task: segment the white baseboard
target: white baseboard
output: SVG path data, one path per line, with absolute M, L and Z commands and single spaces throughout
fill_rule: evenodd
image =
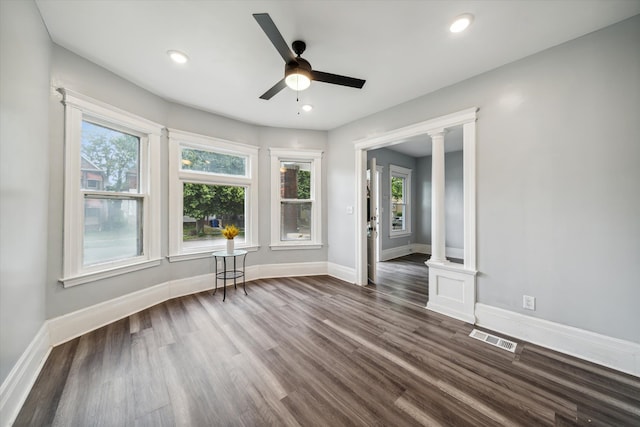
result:
M 51 349 L 47 323 L 45 322 L 21 356 L 10 372 L 0 387 L 0 426 L 7 427 L 12 425 L 38 376 L 48 356 Z
M 289 277 L 303 276 L 320 275 L 327 274 L 327 262 L 308 262 L 306 263 L 294 263 L 266 264 L 248 267 L 246 268 L 247 280 L 252 280 L 264 278 Z
M 403 245 L 405 246 L 400 246 L 392 248 L 387 249 L 383 249 L 380 254 L 380 261 L 386 261 L 400 257 L 408 255 L 412 253 L 412 245 Z
M 431 252 L 431 246 L 426 244 L 422 244 L 414 243 L 409 246 L 411 246 L 411 250 L 413 253 L 430 254 Z
M 335 263 L 327 262 L 327 274 L 331 276 L 350 283 L 355 283 L 356 279 L 355 274 L 355 269 L 343 266 Z
M 541 346 L 640 377 L 640 344 L 618 339 L 573 327 L 525 315 L 511 311 L 483 304 L 477 303 L 475 307 L 476 324 L 483 327 L 534 343 Z

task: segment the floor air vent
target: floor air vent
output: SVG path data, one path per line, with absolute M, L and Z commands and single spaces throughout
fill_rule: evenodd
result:
M 474 329 L 469 336 L 492 345 L 506 350 L 514 353 L 517 345 L 516 343 L 493 335 Z

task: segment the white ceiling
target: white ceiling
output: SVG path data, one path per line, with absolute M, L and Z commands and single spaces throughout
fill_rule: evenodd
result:
M 401 1 L 333 0 L 259 1 L 35 0 L 54 42 L 166 99 L 251 123 L 270 126 L 327 130 L 420 96 L 630 17 L 640 12 L 640 0 L 593 0 Z M 367 79 L 362 90 L 316 82 L 296 100 L 296 93 L 287 88 L 267 102 L 258 97 L 283 77 L 284 62 L 251 15 L 268 12 L 287 42 L 299 39 L 308 43 L 304 56 L 316 70 Z M 466 33 L 455 35 L 447 29 L 454 17 L 465 12 L 475 14 L 475 21 Z M 188 53 L 190 60 L 184 67 L 172 63 L 165 53 L 171 48 Z M 314 111 L 305 114 L 298 107 L 305 103 L 313 104 Z
M 405 154 L 412 157 L 421 157 L 431 155 L 432 151 L 432 142 L 430 136 L 426 134 L 419 135 L 403 140 L 396 141 L 394 144 L 386 147 L 385 148 Z M 453 152 L 463 150 L 463 130 L 461 125 L 450 128 L 448 128 L 445 134 L 445 152 Z

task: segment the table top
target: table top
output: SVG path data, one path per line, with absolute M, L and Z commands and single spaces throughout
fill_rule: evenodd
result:
M 237 249 L 232 252 L 228 252 L 225 250 L 217 251 L 212 253 L 212 256 L 217 257 L 225 257 L 238 256 L 247 254 L 247 252 L 248 251 L 244 250 Z

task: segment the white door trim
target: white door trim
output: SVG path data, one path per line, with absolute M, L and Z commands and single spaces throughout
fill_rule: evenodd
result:
M 456 282 L 462 288 L 458 291 L 440 295 L 437 291 L 437 280 L 430 281 L 430 307 L 441 313 L 474 323 L 476 259 L 476 145 L 475 128 L 478 108 L 474 107 L 436 118 L 371 136 L 354 142 L 356 181 L 356 284 L 363 286 L 367 284 L 366 235 L 366 180 L 367 160 L 366 151 L 399 144 L 415 136 L 444 131 L 455 126 L 463 125 L 464 170 L 464 266 L 446 263 L 441 270 L 438 265 L 430 265 L 430 270 L 437 271 L 450 276 L 458 268 L 465 278 Z M 464 300 L 457 301 L 451 296 L 460 295 Z

